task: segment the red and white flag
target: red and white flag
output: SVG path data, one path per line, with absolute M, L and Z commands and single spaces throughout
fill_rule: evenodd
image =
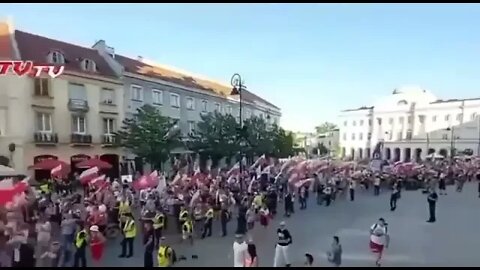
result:
M 60 164 L 52 169 L 51 170 L 51 176 L 55 178 L 57 178 L 61 177 L 62 165 L 63 164 Z
M 240 164 L 238 161 L 227 173 L 227 177 L 231 177 L 230 176 L 238 174 L 240 171 Z
M 190 206 L 191 207 L 193 207 L 200 197 L 200 189 L 197 189 L 197 190 L 194 194 L 191 199 Z
M 86 170 L 81 173 L 79 177 L 80 178 L 80 182 L 85 185 L 86 184 L 88 184 L 91 180 L 95 179 L 98 175 L 99 170 L 98 167 L 93 167 L 91 168 Z

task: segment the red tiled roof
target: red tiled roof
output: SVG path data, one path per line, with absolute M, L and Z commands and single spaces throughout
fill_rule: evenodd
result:
M 11 36 L 9 27 L 8 23 L 4 22 L 0 22 L 0 59 L 13 59 L 14 57 L 14 51 L 12 47 Z
M 41 64 L 46 63 L 48 54 L 53 51 L 59 51 L 64 55 L 65 61 L 65 70 L 77 72 L 92 75 L 92 74 L 111 78 L 116 77 L 115 73 L 110 67 L 103 57 L 94 49 L 83 47 L 68 43 L 44 37 L 21 31 L 15 30 L 15 36 L 21 59 L 33 61 Z M 86 71 L 81 68 L 81 61 L 84 59 L 89 59 L 95 62 L 97 70 L 96 72 L 92 72 Z
M 212 92 L 224 96 L 229 96 L 231 92 L 232 88 L 212 81 L 194 77 L 163 67 L 149 65 L 143 62 L 120 55 L 115 55 L 115 59 L 123 66 L 125 67 L 125 71 L 132 73 L 146 76 L 160 79 L 169 82 L 178 84 L 183 86 L 197 89 Z M 242 98 L 247 101 L 252 103 L 256 101 L 261 102 L 278 109 L 276 106 L 263 99 L 249 91 L 245 90 L 242 94 Z

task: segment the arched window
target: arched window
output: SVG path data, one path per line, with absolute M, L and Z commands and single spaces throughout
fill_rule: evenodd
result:
M 95 72 L 96 70 L 96 65 L 94 61 L 89 59 L 85 59 L 81 62 L 81 66 L 83 70 L 88 71 Z
M 398 101 L 397 105 L 406 105 L 409 103 L 405 100 L 402 100 Z
M 65 58 L 63 54 L 61 52 L 57 51 L 53 51 L 49 53 L 48 58 L 48 62 L 55 64 L 64 64 L 65 62 Z

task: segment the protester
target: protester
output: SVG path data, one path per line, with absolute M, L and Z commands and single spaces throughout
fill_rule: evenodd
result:
M 91 257 L 94 263 L 98 267 L 104 253 L 104 249 L 106 240 L 102 233 L 99 231 L 99 227 L 96 225 L 94 225 L 90 227 L 90 236 L 89 241 L 90 243 Z
M 388 233 L 387 224 L 383 218 L 380 218 L 377 222 L 370 227 L 370 248 L 373 253 L 376 254 L 376 260 L 375 262 L 376 266 L 381 266 L 381 261 L 383 254 L 384 248 L 388 248 L 390 238 Z
M 436 205 L 438 198 L 438 196 L 435 190 L 436 189 L 432 189 L 430 193 L 427 198 L 428 205 L 429 211 L 429 218 L 427 221 L 427 222 L 432 223 L 436 222 Z
M 286 225 L 284 221 L 280 222 L 280 226 L 277 230 L 277 232 L 278 240 L 275 248 L 274 267 L 284 267 L 282 266 L 290 267 L 289 252 L 289 248 L 292 243 L 292 237 L 288 229 L 286 229 Z

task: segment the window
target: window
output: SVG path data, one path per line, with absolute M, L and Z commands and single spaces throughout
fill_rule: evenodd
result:
M 420 124 L 424 124 L 425 120 L 425 116 L 423 115 L 419 115 L 419 122 Z
M 371 133 L 370 131 L 367 135 L 367 139 L 370 140 L 371 140 Z
M 103 88 L 102 87 L 101 94 L 101 102 L 104 104 L 115 104 L 115 92 L 113 89 Z
M 87 99 L 87 93 L 84 85 L 83 84 L 69 83 L 68 89 L 69 91 L 69 99 L 76 100 L 81 100 L 86 101 Z
M 84 71 L 88 71 L 95 72 L 96 70 L 96 65 L 94 61 L 89 59 L 84 59 L 81 63 L 81 67 Z
M 353 126 L 356 126 L 356 121 L 353 121 Z
M 75 134 L 86 134 L 86 120 L 84 116 L 76 115 L 75 114 L 72 118 L 72 132 Z
M 152 92 L 152 100 L 153 104 L 160 105 L 164 104 L 163 103 L 163 92 L 161 90 L 153 89 Z
M 65 63 L 65 59 L 63 54 L 57 51 L 54 51 L 49 54 L 49 62 L 55 64 L 63 64 Z
M 397 134 L 397 140 L 402 140 L 402 131 L 399 131 Z
M 456 119 L 457 121 L 461 122 L 463 118 L 463 114 L 459 113 L 461 114 L 457 114 Z
M 410 124 L 412 123 L 412 116 L 408 116 L 407 119 L 407 123 Z
M 232 108 L 232 107 L 233 106 L 229 105 L 227 107 L 227 114 L 232 114 L 232 110 L 233 112 Z M 263 119 L 263 114 L 261 116 Z
M 37 96 L 49 96 L 49 80 L 45 78 L 35 78 L 34 83 L 34 95 Z
M 434 115 L 433 117 L 432 115 L 432 122 L 436 122 L 437 118 L 438 117 Z
M 444 140 L 448 140 L 448 134 L 442 134 L 442 139 Z
M 450 115 L 445 115 L 445 119 L 444 117 L 445 121 L 449 121 L 450 119 Z
M 471 119 L 472 121 L 476 119 L 477 115 L 476 113 L 472 113 L 471 115 Z
M 372 124 L 372 120 L 370 118 L 368 121 L 368 125 L 371 126 Z
M 344 121 L 344 126 L 347 126 L 347 121 Z
M 394 119 L 393 118 L 389 118 L 389 124 L 392 125 L 393 125 L 394 121 Z
M 355 140 L 355 133 L 352 133 L 351 139 L 354 140 Z
M 359 125 L 362 126 L 363 126 L 364 122 L 364 120 L 360 120 Z
M 347 133 L 343 133 L 343 140 L 346 141 L 347 139 Z
M 188 110 L 194 110 L 195 108 L 195 102 L 194 98 L 190 97 L 187 97 L 186 100 L 186 106 Z
M 195 122 L 193 121 L 188 121 L 188 132 L 190 133 L 194 133 L 195 129 Z
M 220 112 L 221 112 L 221 107 L 219 103 L 215 103 L 215 111 Z
M 359 133 L 359 140 L 363 140 L 363 133 Z
M 42 132 L 52 132 L 52 121 L 51 114 L 48 113 L 38 112 L 36 116 L 37 116 L 37 131 Z
M 170 96 L 170 103 L 171 107 L 180 108 L 180 98 L 178 94 L 171 93 Z
M 206 100 L 202 100 L 202 109 L 201 107 L 202 111 L 203 112 L 207 112 L 208 110 L 208 102 Z
M 111 118 L 104 118 L 103 121 L 103 128 L 104 134 L 113 134 L 115 131 L 115 126 L 116 120 Z
M 133 85 L 131 87 L 131 99 L 135 101 L 142 101 L 143 103 L 143 88 L 139 86 Z
M 413 136 L 412 130 L 407 130 L 406 137 L 407 140 L 411 140 Z

